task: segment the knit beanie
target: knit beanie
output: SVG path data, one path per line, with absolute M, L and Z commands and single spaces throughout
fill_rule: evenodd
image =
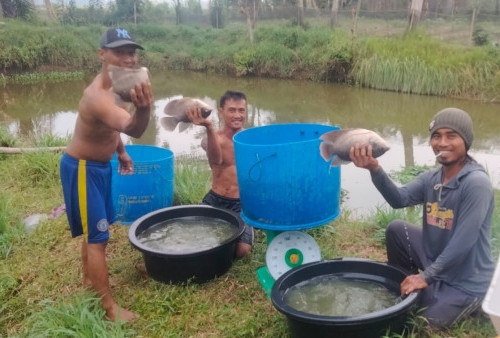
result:
M 473 126 L 472 121 L 469 115 L 464 111 L 457 108 L 445 108 L 437 113 L 433 118 L 429 126 L 429 130 L 431 135 L 437 130 L 443 128 L 448 128 L 452 129 L 460 135 L 464 141 L 466 149 L 467 151 L 472 144 L 474 136 L 473 133 Z

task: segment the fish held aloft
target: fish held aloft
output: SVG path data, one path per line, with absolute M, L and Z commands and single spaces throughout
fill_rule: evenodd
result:
M 149 73 L 147 67 L 132 68 L 109 65 L 108 70 L 109 75 L 112 82 L 112 91 L 116 94 L 125 102 L 132 102 L 130 91 L 134 88 L 136 84 L 143 82 L 149 82 Z
M 375 132 L 370 130 L 359 128 L 345 128 L 347 129 L 342 129 L 331 131 L 321 135 L 320 138 L 323 142 L 320 143 L 320 154 L 325 161 L 331 161 L 331 166 L 337 166 L 343 164 L 351 163 L 350 154 L 350 149 L 357 144 L 363 146 L 372 145 L 372 157 L 379 157 L 380 156 L 390 149 L 390 145 L 379 135 Z
M 186 114 L 189 109 L 194 108 L 200 108 L 202 117 L 207 118 L 212 112 L 213 108 L 201 100 L 194 98 L 185 97 L 180 99 L 175 99 L 169 102 L 164 108 L 164 112 L 167 116 L 162 117 L 160 120 L 162 127 L 169 131 L 173 131 L 176 127 L 179 122 L 191 122 Z

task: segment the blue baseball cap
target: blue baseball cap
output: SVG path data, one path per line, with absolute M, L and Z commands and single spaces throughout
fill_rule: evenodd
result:
M 134 38 L 126 29 L 118 28 L 109 29 L 102 35 L 100 43 L 101 48 L 115 48 L 129 45 L 143 50 L 144 48 L 140 45 L 136 43 Z

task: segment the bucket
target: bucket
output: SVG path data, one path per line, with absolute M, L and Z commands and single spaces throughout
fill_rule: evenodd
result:
M 412 310 L 416 308 L 420 295 L 420 291 L 413 292 L 398 303 L 390 307 L 378 311 L 356 316 L 329 316 L 312 314 L 297 310 L 288 304 L 285 299 L 286 292 L 292 287 L 316 277 L 327 276 L 335 276 L 356 281 L 363 281 L 380 284 L 395 293 L 400 293 L 400 283 L 406 278 L 407 274 L 398 268 L 379 262 L 356 258 L 341 258 L 337 259 L 308 263 L 287 271 L 274 283 L 271 293 L 271 299 L 275 308 L 286 316 L 291 337 L 307 338 L 312 337 L 375 338 L 386 336 L 388 332 L 399 335 L 403 334 Z
M 125 149 L 132 159 L 134 166 L 134 173 L 131 175 L 122 175 L 118 173 L 118 169 L 119 163 L 116 157 L 116 152 L 111 160 L 112 172 L 112 197 L 116 220 L 124 224 L 128 225 L 145 214 L 163 208 L 171 206 L 173 201 L 174 179 L 174 154 L 168 149 L 146 145 L 126 145 Z
M 311 228 L 325 224 L 336 218 L 340 212 L 340 167 L 331 167 L 320 155 L 319 146 L 321 142 L 319 138 L 322 134 L 340 128 L 331 126 L 315 124 L 276 124 L 243 130 L 234 136 L 235 157 L 242 209 L 241 216 L 245 222 L 255 227 L 270 230 L 297 230 Z
M 165 208 L 147 214 L 133 222 L 129 229 L 128 235 L 130 243 L 137 249 L 142 252 L 147 272 L 151 278 L 164 283 L 182 283 L 190 280 L 197 283 L 202 283 L 223 275 L 229 270 L 233 263 L 235 248 L 245 226 L 237 214 L 231 211 L 206 205 L 184 205 Z M 194 219 L 198 217 L 202 217 L 229 222 L 234 231 L 232 236 L 218 245 L 209 249 L 187 253 L 168 253 L 154 249 L 140 242 L 137 236 L 151 227 L 168 220 L 176 220 L 180 222 L 184 219 Z

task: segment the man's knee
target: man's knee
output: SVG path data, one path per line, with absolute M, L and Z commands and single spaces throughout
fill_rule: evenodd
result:
M 395 220 L 391 222 L 390 222 L 388 226 L 386 228 L 385 233 L 386 239 L 389 238 L 393 238 L 403 229 L 404 229 L 405 222 L 401 220 Z

